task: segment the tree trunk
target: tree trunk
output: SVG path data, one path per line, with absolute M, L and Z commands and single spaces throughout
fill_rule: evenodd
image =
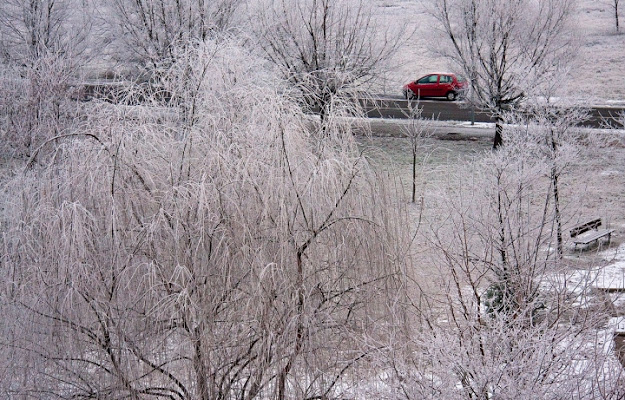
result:
M 330 115 L 332 111 L 331 109 L 331 105 L 329 102 L 322 99 L 323 100 L 318 100 L 316 105 L 318 108 L 318 112 L 320 119 L 320 131 L 321 137 L 325 137 L 328 130 L 328 123 Z
M 493 143 L 493 149 L 498 149 L 503 143 L 503 118 L 499 115 L 496 116 L 495 131 L 495 135 Z
M 501 195 L 499 192 L 498 197 L 498 211 L 499 233 L 499 247 L 500 245 L 499 251 L 501 259 L 502 266 L 504 273 L 507 269 L 507 257 L 506 248 L 505 225 L 505 221 L 503 215 L 503 207 Z
M 504 218 L 504 207 L 502 198 L 501 193 L 502 192 L 501 185 L 501 172 L 498 172 L 497 181 L 497 199 L 499 231 L 499 251 L 501 260 L 502 270 L 506 276 L 507 274 L 507 266 L 508 264 L 506 248 L 506 235 L 505 224 L 506 218 Z
M 412 165 L 412 203 L 416 203 L 416 168 L 417 158 L 416 149 L 414 145 L 413 144 L 412 156 L 413 154 Z
M 619 14 L 618 10 L 619 0 L 614 0 L 615 21 L 616 25 L 616 30 L 618 34 L 619 31 Z
M 277 400 L 286 400 L 286 382 L 295 362 L 299 355 L 302 349 L 304 336 L 303 313 L 304 311 L 304 290 L 303 286 L 304 282 L 303 277 L 303 250 L 299 249 L 297 253 L 297 275 L 296 279 L 297 295 L 297 303 L 296 307 L 297 313 L 297 320 L 295 341 L 293 351 L 284 367 L 278 376 L 277 391 Z
M 201 335 L 196 328 L 194 332 L 194 348 L 193 365 L 196 376 L 199 399 L 206 400 L 211 399 L 210 392 L 208 374 L 204 360 L 204 354 L 203 356 Z
M 554 166 L 552 169 L 552 179 L 554 202 L 555 221 L 556 227 L 557 251 L 558 259 L 561 259 L 563 254 L 563 240 L 561 219 L 559 205 L 559 198 L 558 175 Z
M 559 177 L 556 164 L 555 165 L 556 152 L 558 145 L 555 139 L 553 129 L 551 131 L 551 148 L 553 156 L 552 166 L 551 171 L 551 177 L 553 190 L 554 204 L 554 208 L 556 229 L 557 247 L 557 251 L 558 259 L 561 259 L 563 254 L 563 245 L 562 228 L 560 212 L 559 205 L 559 189 L 558 185 Z

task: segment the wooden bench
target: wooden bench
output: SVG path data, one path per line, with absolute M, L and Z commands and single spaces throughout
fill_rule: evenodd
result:
M 601 218 L 596 218 L 577 225 L 576 225 L 570 229 L 570 236 L 573 240 L 576 250 L 578 245 L 583 245 L 587 246 L 591 243 L 597 241 L 606 236 L 608 244 L 610 242 L 611 236 L 615 229 L 598 229 L 602 224 Z M 585 234 L 590 231 L 592 232 Z

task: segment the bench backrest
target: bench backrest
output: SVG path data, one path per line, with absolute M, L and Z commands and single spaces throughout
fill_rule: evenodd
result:
M 601 218 L 597 218 L 592 220 L 591 220 L 581 224 L 577 225 L 570 229 L 570 237 L 574 237 L 587 231 L 595 229 L 595 230 L 602 225 L 602 223 Z

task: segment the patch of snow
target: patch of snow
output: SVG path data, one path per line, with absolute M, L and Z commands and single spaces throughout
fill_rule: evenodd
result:
M 602 259 L 610 262 L 614 262 L 622 267 L 625 267 L 625 243 L 621 245 L 616 249 L 605 250 L 599 253 Z
M 621 175 L 621 171 L 611 170 L 600 171 L 600 175 L 605 176 L 610 176 Z
M 606 290 L 621 290 L 625 291 L 625 263 L 622 265 L 612 265 L 601 268 L 596 274 L 596 279 L 593 284 L 593 286 L 599 289 Z
M 619 317 L 614 317 L 609 320 L 607 326 L 606 330 L 609 330 L 615 332 L 625 332 L 625 316 L 617 316 Z
M 555 273 L 548 276 L 541 284 L 542 289 L 549 292 L 553 292 L 564 293 L 571 302 L 573 306 L 581 309 L 588 308 L 591 304 L 590 294 L 588 290 L 592 286 L 596 279 L 596 275 L 597 271 L 587 270 L 574 270 L 576 271 Z
M 490 130 L 494 129 L 495 125 L 494 123 L 480 122 L 476 122 L 472 124 L 471 123 L 470 121 L 462 121 L 458 122 L 453 122 L 452 125 L 457 126 L 488 129 Z
M 621 107 L 625 106 L 625 100 L 620 100 L 608 99 L 610 100 L 606 100 L 605 102 L 607 106 L 612 106 L 620 108 Z
M 609 293 L 609 298 L 611 302 L 612 305 L 616 308 L 620 308 L 625 307 L 625 296 L 621 293 Z
M 611 263 L 611 264 L 597 269 L 593 285 L 594 287 L 602 290 L 615 291 L 621 291 L 625 292 L 625 243 L 615 250 L 614 249 L 602 251 L 600 255 L 603 259 Z

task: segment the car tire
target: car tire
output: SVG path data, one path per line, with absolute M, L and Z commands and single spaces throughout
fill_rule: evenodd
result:
M 453 101 L 457 99 L 457 94 L 455 92 L 451 91 L 447 93 L 446 98 L 449 101 Z

